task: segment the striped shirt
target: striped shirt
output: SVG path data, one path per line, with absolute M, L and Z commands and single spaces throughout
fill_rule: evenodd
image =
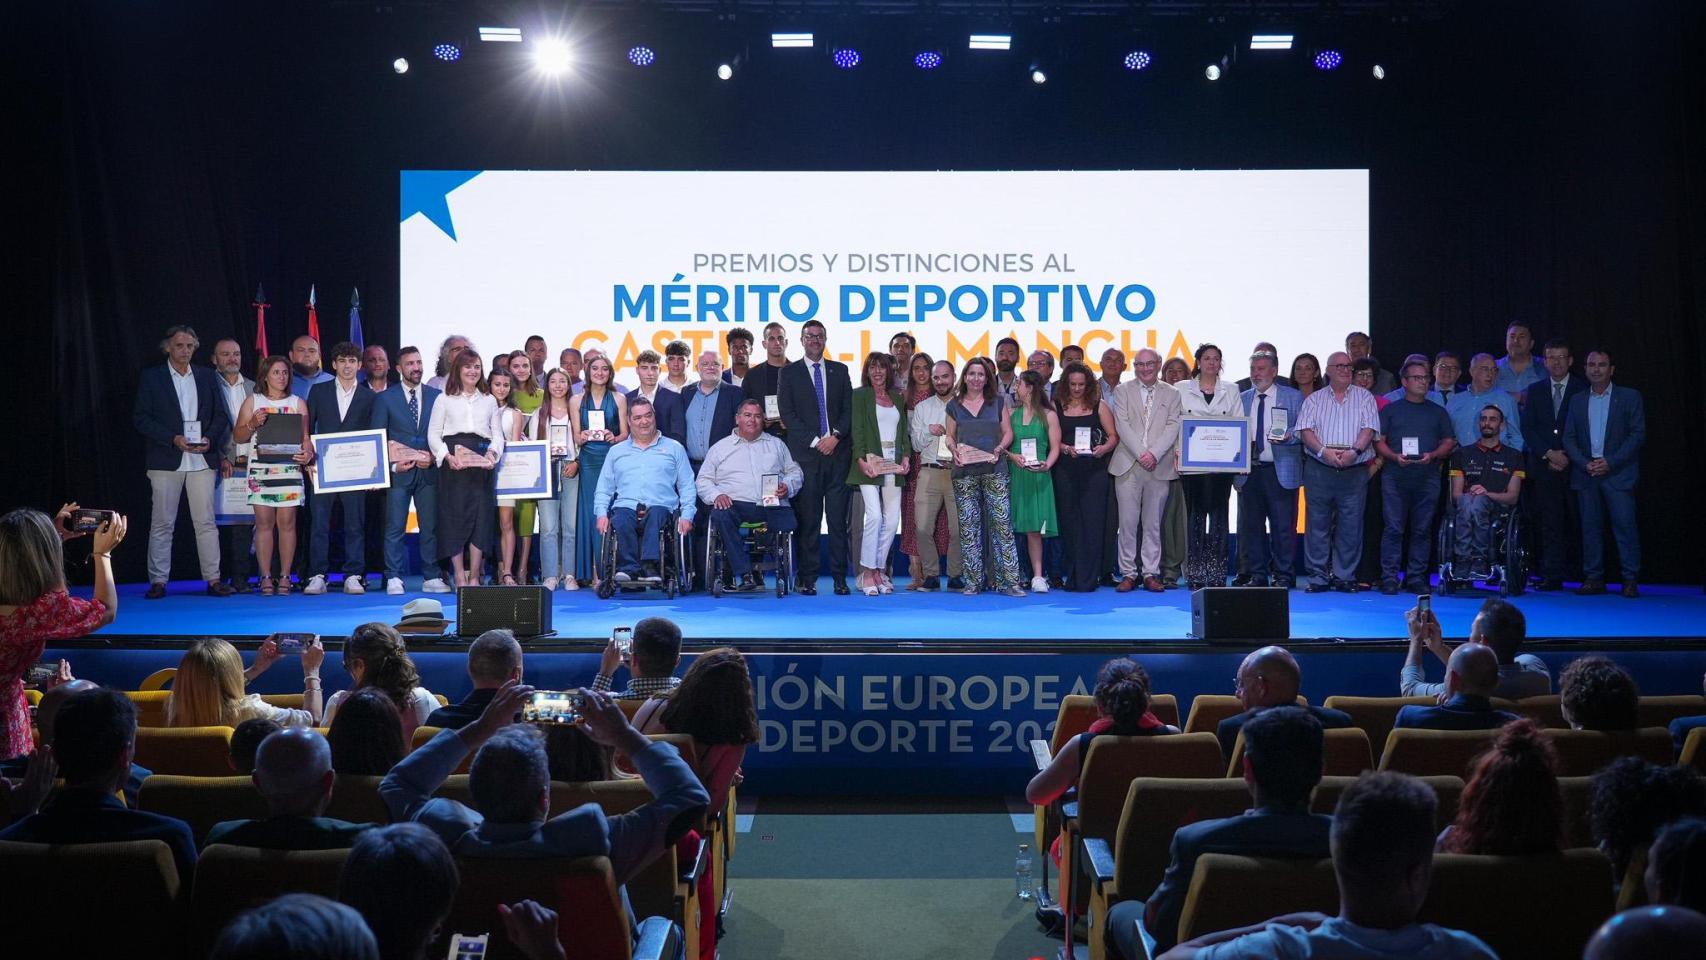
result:
M 1372 393 L 1352 383 L 1346 389 L 1342 399 L 1337 397 L 1330 386 L 1314 391 L 1303 403 L 1295 430 L 1299 432 L 1306 430 L 1313 431 L 1318 441 L 1325 447 L 1355 448 L 1363 428 L 1378 433 L 1380 424 L 1378 406 Z M 1371 443 L 1357 457 L 1355 463 L 1365 463 L 1375 455 Z M 1319 460 L 1320 452 L 1311 452 Z

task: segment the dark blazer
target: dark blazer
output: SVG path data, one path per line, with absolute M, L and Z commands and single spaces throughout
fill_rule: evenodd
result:
M 1555 418 L 1552 403 L 1552 383 L 1549 375 L 1527 387 L 1521 417 L 1521 426 L 1525 447 L 1536 470 L 1543 466 L 1544 455 L 1548 450 L 1563 450 L 1563 431 L 1574 397 L 1588 388 L 1585 378 L 1572 373 L 1566 383 L 1562 408 Z
M 1442 730 L 1483 730 L 1496 729 L 1517 718 L 1517 714 L 1492 708 L 1489 698 L 1466 694 L 1457 694 L 1444 704 L 1436 706 L 1405 705 L 1396 716 L 1394 727 Z
M 1256 708 L 1230 717 L 1220 722 L 1215 732 L 1224 755 L 1229 761 L 1243 724 L 1265 708 Z M 1345 712 L 1313 705 L 1303 707 L 1318 720 L 1323 728 L 1333 729 L 1354 726 L 1352 718 Z
M 400 383 L 391 385 L 384 392 L 374 395 L 366 429 L 386 429 L 388 440 L 404 444 L 417 450 L 429 451 L 426 434 L 432 410 L 442 391 L 423 384 L 419 386 L 420 400 L 419 425 L 415 423 L 408 406 L 408 399 L 404 388 Z M 334 395 L 333 416 L 336 412 Z
M 759 363 L 751 367 L 741 386 L 746 398 L 758 400 L 762 404 L 767 395 L 778 395 L 778 407 L 780 403 L 780 375 L 787 366 L 779 367 L 771 367 L 766 359 L 761 359 Z M 772 423 L 766 422 L 764 430 L 781 439 L 786 439 L 786 425 L 781 422 Z
M 144 470 L 177 470 L 183 454 L 173 445 L 173 438 L 183 434 L 183 419 L 168 364 L 163 363 L 141 371 L 133 414 L 135 428 L 146 438 Z M 211 368 L 191 365 L 197 393 L 197 412 L 203 438 L 208 444 L 206 456 L 210 468 L 217 467 L 232 427 L 223 391 L 219 385 L 217 373 Z
M 431 713 L 423 725 L 445 729 L 461 729 L 479 718 L 496 694 L 496 687 L 472 690 L 469 695 L 457 703 L 439 707 Z
M 1645 439 L 1644 407 L 1641 395 L 1633 389 L 1613 384 L 1604 437 L 1604 455 L 1610 467 L 1609 475 L 1598 481 L 1607 490 L 1632 491 L 1639 481 L 1639 455 Z M 1588 411 L 1589 390 L 1583 390 L 1571 400 L 1563 435 L 1564 448 L 1572 463 L 1572 489 L 1586 489 L 1593 479 L 1586 472 L 1586 465 L 1592 458 L 1591 429 Z
M 152 813 L 128 809 L 113 794 L 86 790 L 64 790 L 57 794 L 44 810 L 15 822 L 0 833 L 0 840 L 52 844 L 86 844 L 156 839 L 164 841 L 171 850 L 181 882 L 189 882 L 197 859 L 197 852 L 190 826 L 181 820 Z
M 720 382 L 716 394 L 707 448 L 734 432 L 736 415 L 746 396 L 742 388 Z M 685 433 L 688 409 L 700 386 L 696 381 L 678 395 L 680 402 L 683 427 L 683 437 L 680 442 L 686 447 Z
M 796 461 L 803 461 L 811 449 L 813 438 L 820 436 L 816 396 L 811 368 L 804 358 L 789 364 L 780 375 L 778 392 L 782 418 L 787 430 L 785 440 Z M 823 372 L 827 418 L 832 434 L 841 438 L 836 454 L 843 454 L 847 449 L 851 428 L 851 385 L 848 366 L 825 358 Z
M 680 395 L 660 386 L 652 401 L 658 429 L 662 435 L 679 443 L 685 448 L 686 434 L 685 403 Z M 637 388 L 626 394 L 626 398 L 630 403 L 641 395 Z
M 240 820 L 219 822 L 209 832 L 203 847 L 218 843 L 271 850 L 319 850 L 342 849 L 352 846 L 361 833 L 377 825 L 369 823 L 357 824 L 331 818 L 315 817 L 280 816 L 261 820 Z
M 309 434 L 321 434 L 366 429 L 371 429 L 372 413 L 379 395 L 358 383 L 346 415 L 340 417 L 336 379 L 312 385 L 307 400 Z

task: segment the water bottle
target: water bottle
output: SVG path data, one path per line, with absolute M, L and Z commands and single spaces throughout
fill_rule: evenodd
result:
M 1027 844 L 1020 844 L 1015 863 L 1015 886 L 1017 898 L 1023 901 L 1029 901 L 1033 898 L 1032 875 L 1032 858 Z

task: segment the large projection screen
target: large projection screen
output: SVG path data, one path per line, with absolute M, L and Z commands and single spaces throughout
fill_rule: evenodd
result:
M 1325 358 L 1349 331 L 1368 328 L 1368 181 L 1366 169 L 1278 171 L 743 172 L 405 171 L 401 174 L 401 340 L 421 347 L 430 373 L 437 345 L 449 334 L 466 334 L 485 355 L 521 348 L 529 334 L 545 336 L 553 361 L 563 347 L 603 350 L 630 387 L 636 354 L 678 340 L 726 354 L 724 334 L 740 324 L 762 341 L 762 326 L 776 320 L 789 327 L 790 358 L 799 357 L 799 326 L 812 317 L 827 325 L 830 356 L 854 364 L 904 329 L 933 357 L 954 362 L 992 353 L 1000 337 L 1016 337 L 1025 352 L 1081 344 L 1092 366 L 1109 346 L 1186 357 L 1203 341 L 1223 347 L 1229 376 L 1246 376 L 1248 351 L 1257 340 L 1277 343 L 1283 371 L 1299 351 Z

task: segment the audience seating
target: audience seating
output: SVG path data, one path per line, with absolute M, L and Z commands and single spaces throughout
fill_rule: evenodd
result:
M 180 912 L 182 885 L 169 847 L 161 840 L 66 845 L 50 845 L 0 841 L 0 874 L 12 878 L 5 898 L 7 956 L 27 957 L 177 956 L 188 946 Z M 33 940 L 41 950 L 28 949 Z
M 1577 776 L 1559 776 L 1559 785 L 1563 800 L 1564 836 L 1565 848 L 1591 848 L 1595 846 L 1589 818 L 1592 790 L 1592 777 L 1587 775 Z
M 125 691 L 126 696 L 132 701 L 137 710 L 137 723 L 139 727 L 163 727 L 167 726 L 166 713 L 166 702 L 171 695 L 170 691 L 164 690 Z
M 196 865 L 191 910 L 196 937 L 204 949 L 210 948 L 226 925 L 240 913 L 288 893 L 311 893 L 337 900 L 340 875 L 350 850 L 280 851 L 216 844 L 203 849 Z
M 137 809 L 180 819 L 190 826 L 198 847 L 203 844 L 208 833 L 219 822 L 241 819 L 264 819 L 268 814 L 268 806 L 249 776 L 230 776 L 212 777 L 163 775 L 157 774 L 144 779 L 138 795 Z
M 264 694 L 259 696 L 262 701 L 276 707 L 299 710 L 305 709 L 305 695 L 300 693 L 293 694 Z
M 1306 861 L 1246 857 L 1212 853 L 1199 856 L 1180 917 L 1177 934 L 1179 943 L 1209 933 L 1257 923 L 1275 916 L 1301 911 L 1318 911 L 1333 917 L 1338 911 L 1338 890 L 1332 860 Z
M 1222 720 L 1244 712 L 1244 708 L 1238 698 L 1232 695 L 1198 694 L 1193 700 L 1187 719 L 1182 729 L 1186 733 L 1208 732 L 1213 734 Z M 1298 706 L 1308 706 L 1308 699 L 1300 694 L 1296 699 Z
M 38 706 L 42 696 L 42 691 L 34 688 L 29 688 L 25 690 L 25 698 L 28 706 Z
M 1374 767 L 1374 759 L 1367 734 L 1358 727 L 1325 730 L 1323 775 L 1353 777 Z M 1226 773 L 1228 778 L 1243 778 L 1244 735 L 1240 730 L 1233 751 Z
M 324 816 L 353 823 L 374 823 L 382 825 L 390 822 L 389 810 L 378 790 L 382 777 L 370 776 L 336 775 L 332 795 Z
M 1516 700 L 1512 706 L 1506 707 L 1521 715 L 1533 718 L 1543 727 L 1552 728 L 1567 728 L 1568 724 L 1563 719 L 1560 694 L 1548 694 L 1527 697 Z
M 1335 695 L 1327 698 L 1322 705 L 1327 708 L 1340 710 L 1351 716 L 1354 725 L 1366 732 L 1372 745 L 1384 745 L 1401 709 L 1408 705 L 1433 706 L 1438 704 L 1437 698 L 1432 696 L 1404 697 L 1368 697 Z M 1495 708 L 1516 712 L 1515 701 L 1493 698 L 1492 704 Z
M 413 733 L 409 747 L 410 753 L 423 747 L 441 732 L 443 728 L 427 726 L 418 726 Z M 475 751 L 470 751 L 457 766 L 453 772 L 457 774 L 467 774 L 471 766 Z
M 458 859 L 461 887 L 443 928 L 448 933 L 491 934 L 486 956 L 492 960 L 511 960 L 524 956 L 508 939 L 495 905 L 531 899 L 559 913 L 559 938 L 569 956 L 586 960 L 628 960 L 632 957 L 674 956 L 680 942 L 667 935 L 669 921 L 651 917 L 640 925 L 639 950 L 632 939 L 629 919 L 606 857 L 589 857 L 566 861 L 559 859 Z M 428 951 L 429 955 L 443 955 L 443 946 Z
M 1395 771 L 1418 776 L 1447 775 L 1467 778 L 1471 762 L 1496 738 L 1497 730 L 1455 731 L 1409 728 L 1397 728 L 1389 733 L 1378 769 Z
M 1062 698 L 1054 728 L 1050 738 L 1050 756 L 1058 753 L 1068 740 L 1087 731 L 1099 715 L 1093 695 L 1071 694 Z M 1175 726 L 1180 726 L 1178 702 L 1174 694 L 1152 694 L 1149 711 L 1163 723 Z
M 143 679 L 137 689 L 141 691 L 161 691 L 167 689 L 175 678 L 177 667 L 168 667 L 153 672 Z
M 1632 731 L 1599 731 L 1560 729 L 1547 731 L 1558 753 L 1561 776 L 1589 776 L 1619 757 L 1636 756 L 1646 761 L 1661 765 L 1672 765 L 1674 745 L 1667 729 L 1660 726 Z
M 221 777 L 230 775 L 229 744 L 233 729 L 225 726 L 154 728 L 139 727 L 136 732 L 134 762 L 157 774 L 208 777 Z
M 1599 850 L 1573 849 L 1554 856 L 1508 857 L 1435 854 L 1430 890 L 1418 919 L 1471 932 L 1484 940 L 1504 960 L 1579 957 L 1594 930 L 1614 912 L 1611 862 Z
M 1637 706 L 1637 724 L 1638 728 L 1667 727 L 1675 719 L 1706 715 L 1706 697 L 1699 695 L 1658 695 L 1640 697 Z
M 1436 829 L 1441 830 L 1454 821 L 1465 784 L 1462 778 L 1448 774 L 1418 777 L 1434 790 L 1438 802 L 1436 812 Z M 1312 794 L 1311 803 L 1312 812 L 1330 815 L 1334 813 L 1342 793 L 1356 780 L 1356 776 L 1324 776 Z
M 1678 760 L 1679 764 L 1693 769 L 1706 775 L 1706 727 L 1693 729 L 1689 732 Z
M 1631 853 L 1630 859 L 1617 893 L 1615 909 L 1619 912 L 1647 905 L 1645 882 L 1645 875 L 1650 853 L 1650 844 L 1639 844 Z

